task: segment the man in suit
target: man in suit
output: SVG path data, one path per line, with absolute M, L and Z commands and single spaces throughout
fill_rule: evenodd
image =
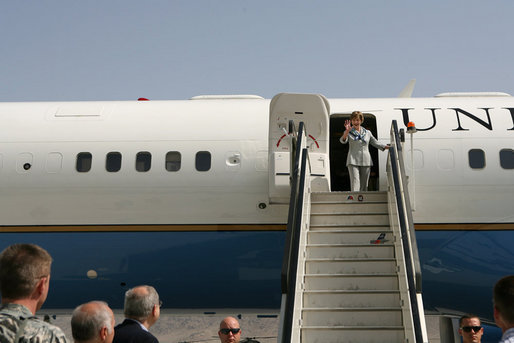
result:
M 158 294 L 154 287 L 143 285 L 128 290 L 125 295 L 124 312 L 126 319 L 120 324 L 115 327 L 115 333 L 113 343 L 159 343 L 156 337 L 148 331 L 150 327 L 156 323 L 160 315 L 160 308 L 161 304 Z
M 105 302 L 101 301 L 92 301 L 78 306 L 73 312 L 71 322 L 72 335 L 75 343 L 110 343 L 113 341 L 114 333 L 114 324 L 115 322 L 113 312 Z

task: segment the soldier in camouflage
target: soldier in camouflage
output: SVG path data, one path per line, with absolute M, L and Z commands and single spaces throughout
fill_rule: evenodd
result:
M 1 295 L 0 316 L 0 343 L 67 343 L 64 332 L 59 328 L 35 317 L 35 313 L 41 308 L 48 294 L 52 259 L 48 252 L 39 246 L 32 244 L 15 244 L 6 248 L 0 255 L 0 291 Z

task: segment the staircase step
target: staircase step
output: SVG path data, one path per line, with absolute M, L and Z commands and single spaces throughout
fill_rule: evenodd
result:
M 306 256 L 308 258 L 392 258 L 395 256 L 394 251 L 394 245 L 390 244 L 369 244 L 357 245 L 344 244 L 332 245 L 322 244 L 310 245 L 312 244 L 307 245 Z
M 363 224 L 355 225 L 342 225 L 337 223 L 333 224 L 329 224 L 323 225 L 324 224 L 315 225 L 310 222 L 309 228 L 309 232 L 312 231 L 361 231 L 384 230 L 390 230 L 390 226 L 389 223 L 382 225 L 367 225 Z
M 336 202 L 359 202 L 359 198 L 362 202 L 388 202 L 387 192 L 315 192 L 311 194 L 311 202 Z M 358 197 L 362 195 L 362 198 Z
M 338 307 L 361 308 L 394 307 L 400 307 L 400 295 L 398 291 L 314 291 L 305 290 L 303 294 L 304 307 L 313 308 L 329 308 Z
M 335 224 L 343 226 L 358 225 L 389 225 L 389 218 L 388 214 L 376 213 L 367 213 L 366 215 L 358 214 L 311 214 L 310 225 L 333 225 Z
M 351 244 L 378 243 L 377 240 L 383 233 L 385 236 L 381 238 L 381 243 L 389 243 L 393 242 L 392 231 L 388 230 L 378 230 L 366 230 L 368 231 L 360 230 L 323 230 L 325 231 L 317 230 L 308 232 L 308 236 L 307 240 L 308 244 L 321 244 L 325 243 L 340 244 Z
M 370 326 L 358 327 L 337 327 L 315 326 L 307 326 L 301 328 L 301 342 L 304 343 L 397 343 L 405 341 L 404 328 L 402 327 L 374 327 Z
M 304 276 L 305 290 L 350 290 L 354 291 L 361 290 L 399 290 L 398 278 L 396 274 L 370 275 L 321 274 L 308 274 Z
M 295 309 L 296 323 L 292 341 L 306 343 L 326 343 L 407 342 L 406 334 L 410 341 L 411 334 L 405 332 L 404 319 L 406 309 L 402 309 L 402 303 L 398 280 L 406 277 L 398 274 L 399 270 L 395 256 L 395 237 L 389 222 L 388 194 L 384 192 L 321 192 L 311 194 L 310 222 L 307 228 L 307 244 L 302 247 L 302 255 L 305 259 L 305 267 L 299 276 L 301 284 L 297 285 L 298 305 L 302 307 Z
M 397 269 L 395 259 L 390 258 L 376 259 L 311 259 L 306 259 L 306 274 L 381 274 L 396 273 Z
M 377 326 L 398 327 L 402 326 L 402 313 L 401 308 L 363 309 L 331 308 L 327 309 L 304 308 L 302 325 L 307 326 L 362 326 Z
M 323 202 L 321 203 L 311 203 L 311 213 L 338 213 L 342 214 L 344 213 L 349 214 L 358 213 L 362 214 L 371 213 L 388 213 L 388 207 L 387 203 L 367 203 L 361 202 L 347 203 L 343 203 Z

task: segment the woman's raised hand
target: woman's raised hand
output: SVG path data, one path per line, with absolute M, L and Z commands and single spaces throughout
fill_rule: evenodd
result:
M 349 120 L 345 120 L 344 127 L 345 125 L 346 131 L 350 131 L 351 129 L 351 121 Z

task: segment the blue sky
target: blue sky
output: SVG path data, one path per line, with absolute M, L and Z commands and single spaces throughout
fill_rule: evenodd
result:
M 186 0 L 182 1 L 84 0 L 21 0 L 17 1 L 2 1 L 0 7 L 0 83 L 0 101 L 132 100 L 142 96 L 152 99 L 184 99 L 203 94 L 256 94 L 269 98 L 280 92 L 304 92 L 321 93 L 328 97 L 396 97 L 411 78 L 418 80 L 413 96 L 422 97 L 450 91 L 501 91 L 514 94 L 514 0 L 474 1 L 366 1 L 306 1 Z

